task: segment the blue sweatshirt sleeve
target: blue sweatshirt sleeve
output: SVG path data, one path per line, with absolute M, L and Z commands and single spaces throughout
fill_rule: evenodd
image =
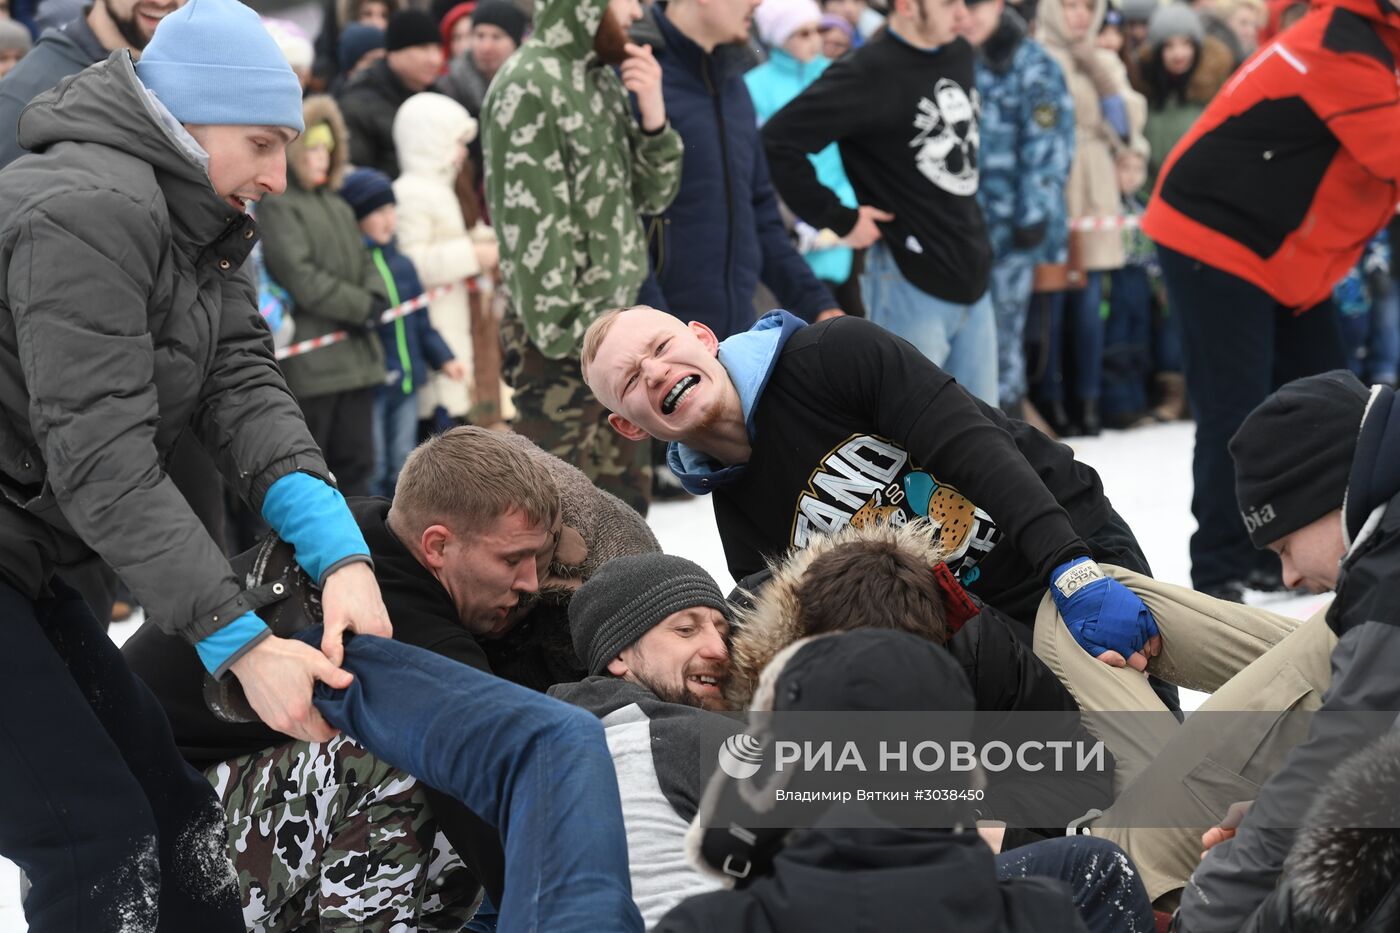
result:
M 306 473 L 294 472 L 279 478 L 269 489 L 263 501 L 262 515 L 277 534 L 292 545 L 301 568 L 321 587 L 332 572 L 347 564 L 361 561 L 372 564 L 368 547 L 340 492 L 316 477 Z M 271 632 L 254 613 L 249 612 L 197 643 L 196 650 L 208 671 L 221 677 L 230 665 Z

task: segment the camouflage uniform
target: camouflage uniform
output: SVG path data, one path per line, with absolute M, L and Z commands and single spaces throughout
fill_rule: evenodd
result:
M 1023 337 L 1036 264 L 1066 261 L 1068 233 L 1064 190 L 1073 156 L 1075 124 L 1072 101 L 1061 68 L 1037 42 L 1027 36 L 1024 22 L 1016 12 L 1007 8 L 996 32 L 979 51 L 975 79 L 982 99 L 981 134 L 981 179 L 978 192 L 995 255 L 990 288 L 997 319 L 999 397 L 1003 404 L 1020 399 L 1027 393 Z M 1044 239 L 1027 249 L 1017 242 L 1017 232 L 1030 230 L 1044 224 Z
M 385 764 L 342 734 L 327 743 L 296 742 L 222 762 L 206 770 L 227 816 L 229 854 L 237 871 L 246 927 L 257 933 L 311 929 L 396 933 L 461 930 L 474 911 L 479 886 L 438 831 L 418 780 Z
M 642 510 L 651 491 L 646 449 L 616 439 L 579 375 L 578 353 L 585 328 L 605 309 L 634 303 L 648 268 L 645 235 L 639 214 L 659 214 L 671 203 L 679 186 L 682 149 L 680 137 L 669 125 L 656 135 L 642 132 L 615 70 L 601 66 L 592 47 L 607 0 L 542 0 L 536 4 L 535 32 L 497 73 L 485 100 L 480 121 L 486 164 L 486 197 L 500 242 L 500 270 L 511 305 L 503 327 L 504 373 L 515 391 L 516 429 Z

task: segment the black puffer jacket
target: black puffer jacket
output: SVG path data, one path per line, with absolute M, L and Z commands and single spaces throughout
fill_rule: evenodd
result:
M 256 225 L 217 194 L 196 155 L 157 111 L 135 74 L 129 53 L 122 50 L 36 98 L 19 118 L 19 141 L 31 152 L 0 174 L 0 546 L 0 577 L 33 598 L 41 594 L 55 566 L 87 558 L 93 549 L 125 580 L 149 616 L 165 630 L 198 642 L 250 607 L 228 562 L 162 468 L 178 436 L 190 426 L 239 493 L 257 511 L 270 485 L 292 471 L 329 474 L 273 359 L 271 337 L 258 313 L 252 281 L 239 270 L 255 241 Z
M 393 122 L 398 109 L 412 94 L 397 77 L 384 60 L 380 60 L 353 79 L 338 92 L 337 99 L 350 135 L 350 160 L 355 166 L 375 168 L 396 179 L 400 171 L 392 131 Z
M 925 820 L 934 804 L 922 803 L 917 817 L 902 808 L 909 804 L 872 805 L 860 813 L 841 803 L 824 812 L 805 810 L 815 826 L 790 832 L 761 828 L 764 819 L 745 819 L 752 786 L 715 772 L 689 836 L 692 861 L 734 885 L 736 879 L 721 869 L 747 863 L 747 872 L 734 889 L 692 897 L 666 915 L 652 933 L 829 933 L 957 930 L 961 933 L 1017 933 L 1030 930 L 1076 933 L 1085 929 L 1063 883 L 1041 877 L 998 882 L 993 854 L 974 831 L 900 827 L 911 818 Z M 969 689 L 956 664 L 937 645 L 906 633 L 867 629 L 803 640 L 784 652 L 763 675 L 754 707 L 759 710 L 869 712 L 890 710 L 964 712 L 973 706 Z M 967 803 L 942 804 L 947 819 L 971 825 Z M 753 840 L 753 846 L 733 847 L 735 839 Z M 746 835 L 732 831 L 733 826 L 754 829 Z M 956 789 L 952 776 L 945 787 Z

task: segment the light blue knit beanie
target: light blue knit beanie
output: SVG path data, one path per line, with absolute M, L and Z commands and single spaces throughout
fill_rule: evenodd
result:
M 236 0 L 192 0 L 162 20 L 135 67 L 139 78 L 181 123 L 215 125 L 255 125 L 288 127 L 300 132 L 304 130 L 300 83 L 277 45 L 254 11 Z

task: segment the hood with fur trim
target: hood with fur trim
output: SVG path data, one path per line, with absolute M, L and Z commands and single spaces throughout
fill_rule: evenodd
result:
M 459 142 L 465 146 L 476 138 L 478 126 L 464 106 L 445 94 L 424 92 L 412 96 L 400 106 L 394 117 L 392 133 L 402 174 L 424 175 L 450 184 L 460 169 L 453 164 L 454 149 Z
M 841 545 L 854 541 L 885 541 L 911 554 L 930 568 L 944 560 L 945 554 L 938 542 L 938 527 L 922 520 L 897 527 L 882 523 L 861 527 L 849 526 L 836 533 L 816 538 L 806 548 L 789 552 L 782 560 L 770 562 L 772 576 L 757 594 L 751 594 L 752 608 L 739 611 L 730 650 L 731 670 L 724 696 L 733 709 L 748 709 L 755 700 L 755 692 L 764 669 L 783 651 L 810 635 L 801 628 L 798 593 L 801 582 L 812 562 Z
M 1205 105 L 1211 101 L 1229 79 L 1234 71 L 1234 63 L 1230 50 L 1219 40 L 1207 34 L 1198 47 L 1198 60 L 1186 83 L 1184 98 L 1187 103 Z M 1166 98 L 1169 90 L 1154 66 L 1160 50 L 1154 45 L 1144 45 L 1137 52 L 1137 68 L 1130 71 L 1130 75 L 1135 81 L 1136 88 L 1155 105 Z
M 305 99 L 303 105 L 304 122 L 308 132 L 316 125 L 324 123 L 330 127 L 334 143 L 326 187 L 333 192 L 339 190 L 343 183 L 349 158 L 349 136 L 341 111 L 333 98 L 327 95 L 312 95 Z M 287 147 L 288 182 L 303 190 L 313 190 L 313 186 L 305 176 L 301 167 L 302 157 L 306 148 L 307 133 L 303 133 Z

